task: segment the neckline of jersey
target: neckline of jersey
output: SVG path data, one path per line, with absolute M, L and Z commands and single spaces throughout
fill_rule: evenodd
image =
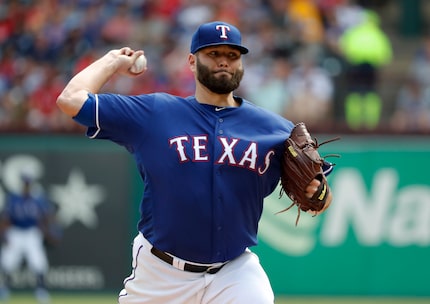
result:
M 218 113 L 216 114 L 228 112 L 241 108 L 241 107 L 243 103 L 243 99 L 239 97 L 234 97 L 239 104 L 237 107 L 229 106 L 224 107 L 210 104 L 202 103 L 198 102 L 195 96 L 189 96 L 188 100 L 194 103 L 202 108 L 206 109 L 213 113 Z

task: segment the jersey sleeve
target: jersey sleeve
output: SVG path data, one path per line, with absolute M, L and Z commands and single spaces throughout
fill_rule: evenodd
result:
M 87 136 L 91 138 L 104 139 L 108 139 L 118 143 L 124 145 L 123 139 L 127 139 L 127 142 L 133 142 L 133 137 L 140 136 L 144 136 L 141 130 L 147 130 L 150 124 L 151 114 L 153 107 L 153 95 L 128 96 L 116 94 L 89 94 L 87 100 L 79 112 L 74 118 L 75 121 L 87 127 Z

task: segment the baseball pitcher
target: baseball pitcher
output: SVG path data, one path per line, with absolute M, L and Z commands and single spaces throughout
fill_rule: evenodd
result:
M 244 72 L 242 57 L 250 51 L 242 44 L 241 33 L 235 26 L 220 21 L 200 25 L 191 38 L 190 52 L 186 60 L 195 79 L 195 95 L 186 97 L 175 96 L 161 92 L 132 96 L 101 92 L 103 87 L 113 76 L 121 75 L 133 77 L 143 74 L 147 68 L 139 59 L 140 68 L 134 63 L 145 53 L 141 50 L 136 51 L 127 47 L 111 50 L 72 78 L 58 98 L 57 103 L 62 111 L 87 128 L 88 138 L 109 140 L 127 149 L 134 158 L 143 183 L 144 191 L 140 206 L 140 219 L 133 247 L 132 273 L 124 281 L 124 287 L 119 296 L 120 304 L 145 303 L 199 304 L 204 303 L 244 303 L 263 304 L 274 303 L 274 296 L 269 280 L 256 255 L 248 249 L 257 244 L 258 225 L 262 212 L 264 198 L 273 192 L 280 180 L 286 140 L 294 127 L 293 123 L 234 94 L 242 79 Z M 322 179 L 311 179 L 305 187 L 306 197 L 318 197 L 324 206 L 318 212 L 323 212 L 331 203 L 331 191 L 322 191 Z

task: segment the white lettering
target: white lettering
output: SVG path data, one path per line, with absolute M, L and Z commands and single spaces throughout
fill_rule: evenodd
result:
M 231 143 L 228 143 L 228 139 L 223 137 L 220 137 L 219 139 L 223 147 L 224 151 L 224 152 L 220 157 L 217 162 L 219 164 L 225 163 L 224 162 L 226 157 L 228 160 L 229 164 L 235 165 L 236 163 L 236 161 L 233 154 L 234 148 L 239 141 L 238 139 L 232 139 Z
M 195 158 L 193 159 L 196 161 L 208 161 L 208 156 L 206 155 L 202 155 L 202 151 L 206 151 L 207 136 L 196 136 L 194 137 L 193 138 L 193 146 Z M 204 144 L 201 143 L 203 142 Z
M 273 151 L 269 151 L 266 155 L 264 161 L 265 159 L 264 165 L 265 163 L 265 167 L 261 166 L 258 168 L 258 173 L 261 175 L 263 175 L 268 169 L 270 165 L 270 161 L 271 157 L 276 153 Z
M 220 38 L 226 39 L 228 38 L 227 35 L 227 31 L 231 31 L 230 30 L 229 26 L 225 25 L 217 25 L 216 28 L 216 30 L 221 30 L 221 33 Z
M 388 220 L 388 210 L 393 199 L 392 194 L 394 195 L 398 180 L 397 173 L 391 169 L 384 169 L 379 171 L 374 178 L 370 199 L 366 195 L 366 187 L 362 178 L 357 170 L 353 169 L 344 169 L 338 171 L 332 183 L 333 194 L 334 200 L 326 214 L 326 219 L 322 225 L 321 239 L 322 243 L 328 246 L 338 246 L 346 240 L 349 224 L 351 224 L 358 240 L 360 244 L 371 246 L 380 244 L 386 231 Z
M 95 266 L 77 266 L 51 266 L 46 277 L 46 283 L 49 288 L 57 288 L 70 290 L 79 289 L 89 289 L 96 290 L 105 287 L 105 280 L 101 269 Z M 15 288 L 29 288 L 36 284 L 34 275 L 27 269 L 21 269 L 23 270 L 15 271 L 11 276 L 11 285 Z
M 43 176 L 44 172 L 44 166 L 42 162 L 37 158 L 31 155 L 23 154 L 14 154 L 5 160 L 0 172 L 1 178 L 5 187 L 7 191 L 14 192 L 19 192 L 21 188 L 21 175 L 26 174 L 30 175 L 36 182 L 34 188 L 41 187 L 37 181 Z
M 247 150 L 244 151 L 244 155 L 240 162 L 239 163 L 240 166 L 244 166 L 245 162 L 249 162 L 249 168 L 255 170 L 256 166 L 257 158 L 257 144 L 255 143 L 251 143 Z
M 174 145 L 176 145 L 176 151 L 178 152 L 180 161 L 183 162 L 184 162 L 188 161 L 188 157 L 186 156 L 185 151 L 184 142 L 188 142 L 189 140 L 187 136 L 181 136 L 169 140 L 169 143 L 171 147 Z
M 235 153 L 235 149 L 240 140 L 236 138 L 230 139 L 223 137 L 218 137 L 221 147 L 222 152 L 215 162 L 215 164 L 226 164 L 235 166 L 237 165 L 252 170 L 256 170 L 258 162 L 258 144 L 254 142 L 249 143 L 249 146 L 243 151 L 243 155 L 238 164 L 238 162 Z M 196 162 L 205 162 L 209 161 L 210 156 L 206 153 L 208 148 L 207 145 L 208 139 L 208 135 L 192 136 L 184 136 L 186 135 L 173 138 L 169 140 L 170 147 L 172 147 L 177 150 L 180 162 L 184 162 L 189 161 L 191 153 L 187 151 L 190 147 L 185 144 L 192 141 L 192 148 L 194 153 L 190 160 Z M 258 173 L 261 175 L 267 171 L 270 165 L 270 158 L 274 155 L 274 151 L 268 151 L 264 160 L 264 164 L 258 169 Z
M 389 242 L 395 246 L 405 247 L 403 246 L 417 245 L 426 246 L 430 245 L 430 188 L 422 186 L 409 186 L 401 191 L 398 196 L 397 208 L 396 208 L 388 228 L 389 228 L 387 238 Z
M 63 266 L 51 267 L 47 276 L 47 283 L 50 287 L 54 288 L 69 289 L 69 290 L 85 288 L 88 289 L 99 289 L 105 287 L 105 281 L 104 276 L 101 269 L 95 266 L 82 266 Z

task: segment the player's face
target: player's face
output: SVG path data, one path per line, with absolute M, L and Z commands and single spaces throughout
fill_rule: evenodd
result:
M 244 73 L 243 66 L 242 68 L 241 54 L 238 50 L 228 46 L 219 46 L 215 47 L 208 47 L 199 52 L 196 56 L 196 60 L 197 80 L 211 91 L 218 94 L 227 94 L 238 88 L 243 77 Z

